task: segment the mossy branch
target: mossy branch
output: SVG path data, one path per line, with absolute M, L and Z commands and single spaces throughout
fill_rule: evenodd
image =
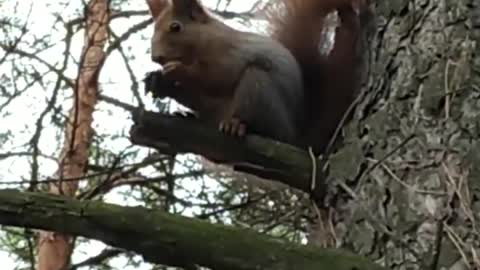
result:
M 208 127 L 195 119 L 137 110 L 133 112 L 134 125 L 131 130 L 130 135 L 131 141 L 135 144 L 155 148 L 164 153 L 193 153 L 201 155 L 214 162 L 233 165 L 235 170 L 253 174 L 266 179 L 279 181 L 290 186 L 312 194 L 315 200 L 322 200 L 324 193 L 324 175 L 322 169 L 324 164 L 317 158 L 312 159 L 308 152 L 293 146 L 257 136 L 249 135 L 242 139 L 224 135 L 212 127 Z M 312 190 L 312 173 L 317 176 Z
M 149 262 L 173 266 L 183 267 L 195 265 L 207 267 L 212 269 L 253 270 L 259 269 L 266 270 L 314 270 L 325 269 L 348 270 L 378 270 L 383 269 L 361 257 L 338 250 L 319 249 L 286 242 L 249 230 L 210 224 L 204 221 L 172 215 L 161 211 L 148 209 L 141 207 L 125 207 L 94 201 L 81 201 L 61 196 L 12 190 L 0 190 L 0 224 L 41 229 L 76 235 L 98 240 L 115 247 L 133 251 L 143 256 Z

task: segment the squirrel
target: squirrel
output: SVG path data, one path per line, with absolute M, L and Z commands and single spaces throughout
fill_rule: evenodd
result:
M 198 0 L 146 0 L 154 22 L 154 31 L 151 41 L 151 59 L 163 67 L 161 73 L 151 73 L 146 80 L 146 87 L 158 98 L 169 97 L 191 109 L 198 119 L 216 126 L 222 132 L 236 136 L 243 136 L 247 133 L 257 134 L 304 148 L 311 147 L 316 154 L 322 153 L 354 98 L 357 88 L 360 24 L 357 9 L 362 4 L 362 0 L 275 0 L 274 8 L 266 9 L 267 18 L 273 29 L 272 34 L 268 36 L 236 30 L 210 15 Z M 322 33 L 326 16 L 336 10 L 341 24 L 336 28 L 334 45 L 329 54 L 323 55 L 318 48 L 325 42 Z

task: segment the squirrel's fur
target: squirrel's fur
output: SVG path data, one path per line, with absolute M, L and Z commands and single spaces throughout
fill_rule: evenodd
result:
M 353 99 L 357 87 L 358 61 L 358 40 L 360 26 L 355 7 L 360 0 L 275 0 L 275 5 L 265 11 L 272 28 L 271 37 L 235 30 L 209 15 L 197 0 L 146 0 L 156 24 L 152 41 L 152 60 L 163 65 L 165 79 L 178 82 L 177 86 L 166 89 L 155 89 L 156 95 L 162 97 L 171 97 L 196 112 L 199 118 L 218 126 L 224 132 L 241 136 L 247 131 L 304 147 L 312 146 L 316 153 L 322 152 Z M 319 49 L 324 42 L 322 33 L 325 16 L 337 10 L 341 23 L 336 29 L 334 44 L 329 54 L 323 55 Z

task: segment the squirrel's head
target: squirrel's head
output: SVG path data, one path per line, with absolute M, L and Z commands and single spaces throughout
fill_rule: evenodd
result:
M 195 55 L 195 45 L 198 44 L 202 31 L 209 22 L 211 18 L 206 12 L 198 0 L 146 0 L 154 21 L 154 33 L 151 41 L 152 61 L 162 64 L 174 60 L 178 60 L 184 62 L 188 62 L 193 61 L 192 56 Z

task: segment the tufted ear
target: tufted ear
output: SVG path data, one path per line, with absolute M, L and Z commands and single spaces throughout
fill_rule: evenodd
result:
M 168 0 L 146 0 L 148 6 L 151 14 L 153 18 L 156 18 L 161 12 L 168 4 Z
M 204 23 L 208 21 L 209 17 L 204 8 L 199 1 L 200 0 L 173 0 L 174 9 L 177 14 L 180 14 L 186 16 L 195 21 L 202 22 Z

